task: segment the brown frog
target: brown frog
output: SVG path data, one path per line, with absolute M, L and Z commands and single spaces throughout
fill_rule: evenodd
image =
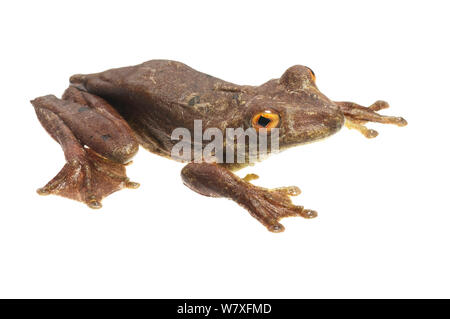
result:
M 38 119 L 47 131 L 62 147 L 67 162 L 59 173 L 48 183 L 37 191 L 40 195 L 55 194 L 83 202 L 92 208 L 100 208 L 102 198 L 125 187 L 136 188 L 140 184 L 130 181 L 126 175 L 125 168 L 141 145 L 151 152 L 170 158 L 172 148 L 178 141 L 171 139 L 174 128 L 183 127 L 193 132 L 195 120 L 202 120 L 204 130 L 208 128 L 218 128 L 223 131 L 227 128 L 264 128 L 269 136 L 273 127 L 278 129 L 280 149 L 319 140 L 336 133 L 344 124 L 350 128 L 356 129 L 369 138 L 375 137 L 377 132 L 363 126 L 368 121 L 395 124 L 402 127 L 408 123 L 402 118 L 381 115 L 376 112 L 389 106 L 385 101 L 378 101 L 367 108 L 351 102 L 333 102 L 317 89 L 314 72 L 307 67 L 299 65 L 289 67 L 279 79 L 273 79 L 259 86 L 243 86 L 230 83 L 197 71 L 179 62 L 163 60 L 152 60 L 139 65 L 108 70 L 103 72 L 85 75 L 75 75 L 70 78 L 70 85 L 61 98 L 49 95 L 32 100 Z M 241 205 L 272 232 L 280 232 L 285 229 L 279 222 L 283 217 L 296 216 L 311 218 L 317 216 L 317 212 L 292 204 L 290 197 L 300 194 L 300 190 L 295 186 L 270 189 L 255 186 L 249 182 L 258 176 L 251 174 L 241 179 L 231 172 L 249 164 L 247 156 L 245 163 L 226 163 L 188 160 L 188 164 L 182 169 L 181 174 L 184 184 L 202 195 L 229 198 Z

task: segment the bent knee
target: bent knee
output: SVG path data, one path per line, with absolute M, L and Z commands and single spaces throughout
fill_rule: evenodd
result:
M 139 147 L 139 145 L 136 140 L 130 140 L 128 143 L 124 143 L 118 146 L 114 147 L 109 151 L 105 152 L 106 157 L 116 162 L 123 164 L 125 164 L 131 161 L 138 151 Z
M 112 125 L 108 126 L 98 127 L 94 126 L 89 129 L 84 129 L 83 131 L 77 130 L 77 137 L 80 139 L 81 143 L 87 146 L 100 155 L 116 163 L 125 164 L 131 160 L 138 151 L 139 145 L 134 135 L 127 129 L 119 126 Z

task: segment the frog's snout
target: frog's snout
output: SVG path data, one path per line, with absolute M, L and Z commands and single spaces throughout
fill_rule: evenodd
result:
M 327 116 L 327 121 L 326 121 L 328 126 L 333 132 L 334 133 L 340 130 L 344 125 L 345 121 L 345 117 L 341 110 L 334 105 L 329 107 L 328 118 Z
M 345 119 L 344 115 L 339 108 L 334 105 L 326 105 L 319 108 L 313 108 L 305 111 L 304 116 L 305 120 L 310 126 L 319 128 L 324 128 L 328 129 L 331 133 L 335 133 L 344 125 Z
M 344 124 L 345 120 L 343 113 L 335 106 L 328 106 L 324 105 L 319 107 L 305 107 L 297 110 L 289 120 L 285 130 L 286 134 L 286 144 L 291 144 L 296 145 L 321 139 L 329 136 L 339 131 Z

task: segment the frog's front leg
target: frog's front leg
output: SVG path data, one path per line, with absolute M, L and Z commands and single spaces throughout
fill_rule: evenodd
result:
M 363 125 L 367 122 L 377 122 L 387 124 L 394 124 L 398 126 L 403 126 L 407 125 L 407 121 L 403 117 L 384 116 L 377 113 L 377 111 L 388 108 L 389 104 L 384 101 L 377 101 L 368 107 L 365 107 L 352 102 L 334 102 L 341 110 L 343 112 L 346 119 L 346 126 L 351 129 L 356 129 L 362 133 L 365 137 L 370 138 L 376 137 L 379 133 L 373 129 L 369 129 Z
M 42 195 L 55 194 L 86 203 L 90 208 L 100 208 L 102 198 L 125 187 L 135 188 L 139 185 L 128 180 L 124 166 L 138 150 L 138 144 L 130 128 L 123 118 L 104 100 L 94 95 L 79 90 L 73 87 L 69 87 L 64 94 L 62 100 L 50 95 L 37 98 L 31 102 L 41 123 L 50 135 L 61 145 L 67 162 L 59 173 L 48 183 L 37 191 Z
M 243 179 L 240 178 L 224 167 L 216 164 L 208 163 L 190 163 L 184 167 L 181 173 L 184 184 L 193 190 L 203 195 L 213 197 L 222 197 L 231 199 L 239 204 L 248 210 L 250 214 L 258 220 L 272 232 L 280 232 L 284 231 L 284 226 L 279 222 L 283 217 L 300 216 L 306 218 L 312 218 L 317 216 L 316 212 L 311 210 L 305 209 L 301 206 L 294 205 L 291 201 L 290 196 L 297 196 L 301 191 L 295 186 L 272 189 L 267 189 L 250 184 L 248 180 L 255 179 L 256 175 Z

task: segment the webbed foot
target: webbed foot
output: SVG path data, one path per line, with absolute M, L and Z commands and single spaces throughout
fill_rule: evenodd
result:
M 409 123 L 402 117 L 386 116 L 378 114 L 377 112 L 390 106 L 387 102 L 379 100 L 368 107 L 365 107 L 352 102 L 335 102 L 335 104 L 339 106 L 341 110 L 344 114 L 346 119 L 346 126 L 350 129 L 355 129 L 362 133 L 366 138 L 373 138 L 378 136 L 378 132 L 372 129 L 367 128 L 364 124 L 368 122 L 376 122 L 386 124 L 393 124 L 399 126 L 405 126 Z
M 65 164 L 59 173 L 48 183 L 43 187 L 37 190 L 37 194 L 44 195 L 55 194 L 82 202 L 86 203 L 90 208 L 97 209 L 102 207 L 101 202 L 103 198 L 116 191 L 126 188 L 137 188 L 140 184 L 130 181 L 126 174 L 125 165 L 113 162 L 100 156 L 90 149 L 85 149 L 85 156 L 79 157 Z
M 245 191 L 246 197 L 240 204 L 247 208 L 251 215 L 261 222 L 270 232 L 282 232 L 285 228 L 280 222 L 280 220 L 286 217 L 291 217 L 298 216 L 309 219 L 312 218 L 317 217 L 317 211 L 306 209 L 302 206 L 298 206 L 293 204 L 290 197 L 299 195 L 301 192 L 299 188 L 295 186 L 283 187 L 272 189 L 268 189 L 251 185 Z

